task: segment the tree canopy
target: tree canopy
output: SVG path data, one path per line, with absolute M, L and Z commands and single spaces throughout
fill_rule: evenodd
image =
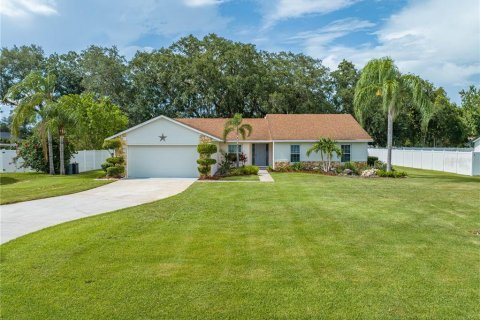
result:
M 183 37 L 168 47 L 147 52 L 139 51 L 128 61 L 116 47 L 91 46 L 79 52 L 54 53 L 47 56 L 39 46 L 34 45 L 0 49 L 0 94 L 4 103 L 10 103 L 5 98 L 8 89 L 25 78 L 32 70 L 43 75 L 51 74 L 56 77 L 56 98 L 66 95 L 88 93 L 96 102 L 106 98 L 128 116 L 128 125 L 132 126 L 159 115 L 174 117 L 219 117 L 230 118 L 239 113 L 246 117 L 262 117 L 268 113 L 354 113 L 354 95 L 361 73 L 351 61 L 343 60 L 333 72 L 319 60 L 306 55 L 289 52 L 268 52 L 257 49 L 254 45 L 236 42 L 211 34 L 201 38 L 191 36 Z M 439 112 L 431 116 L 428 130 L 422 129 L 422 116 L 413 103 L 414 92 L 403 89 L 400 98 L 403 112 L 398 113 L 394 125 L 393 144 L 415 146 L 463 146 L 471 136 L 480 136 L 480 87 L 470 87 L 461 92 L 462 104 L 458 106 L 450 101 L 444 92 L 425 80 L 426 94 Z M 364 109 L 364 127 L 378 145 L 386 145 L 387 120 L 373 108 Z M 380 106 L 383 98 L 374 96 L 375 103 Z

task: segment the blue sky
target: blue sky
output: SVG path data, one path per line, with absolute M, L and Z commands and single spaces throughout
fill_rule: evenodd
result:
M 371 58 L 385 56 L 394 58 L 401 71 L 415 73 L 446 89 L 453 101 L 459 102 L 458 90 L 480 82 L 480 2 L 476 0 L 425 0 L 421 1 L 393 0 L 236 0 L 78 0 L 0 0 L 1 31 L 1 45 L 9 47 L 34 43 L 42 46 L 46 53 L 81 50 L 92 44 L 107 46 L 116 45 L 125 56 L 130 57 L 138 50 L 150 50 L 169 45 L 181 37 L 190 34 L 201 36 L 212 32 L 236 41 L 252 43 L 261 49 L 273 51 L 287 50 L 304 53 L 323 60 L 324 64 L 333 70 L 343 58 L 353 61 L 360 68 Z

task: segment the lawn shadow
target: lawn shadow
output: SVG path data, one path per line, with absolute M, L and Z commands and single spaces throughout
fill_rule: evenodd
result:
M 1 177 L 0 175 L 0 185 L 6 185 L 13 184 L 19 181 L 20 180 L 10 177 Z

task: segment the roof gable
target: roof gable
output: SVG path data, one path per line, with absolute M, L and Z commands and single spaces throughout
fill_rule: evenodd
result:
M 207 132 L 204 132 L 200 130 L 187 125 L 170 118 L 163 115 L 156 117 L 128 129 L 114 135 L 110 137 L 106 138 L 106 140 L 112 139 L 144 127 L 156 121 L 163 119 L 172 123 L 193 131 L 200 134 L 207 136 L 213 139 L 214 140 L 220 141 L 221 139 L 217 137 L 211 135 Z

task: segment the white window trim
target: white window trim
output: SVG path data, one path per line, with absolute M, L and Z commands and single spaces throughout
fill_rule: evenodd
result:
M 351 162 L 352 160 L 352 145 L 350 144 L 341 144 L 340 148 L 342 149 L 342 145 L 343 146 L 349 146 L 349 158 L 351 158 L 347 161 L 341 161 L 344 159 L 342 159 L 344 155 L 342 150 L 342 156 L 340 158 L 340 162 L 344 163 L 347 162 Z
M 290 147 L 290 162 L 293 163 L 297 163 L 292 161 L 292 155 L 298 155 L 298 162 L 302 161 L 301 160 L 301 157 L 300 144 L 291 144 Z M 298 153 L 293 153 L 292 150 L 292 146 L 298 146 Z

